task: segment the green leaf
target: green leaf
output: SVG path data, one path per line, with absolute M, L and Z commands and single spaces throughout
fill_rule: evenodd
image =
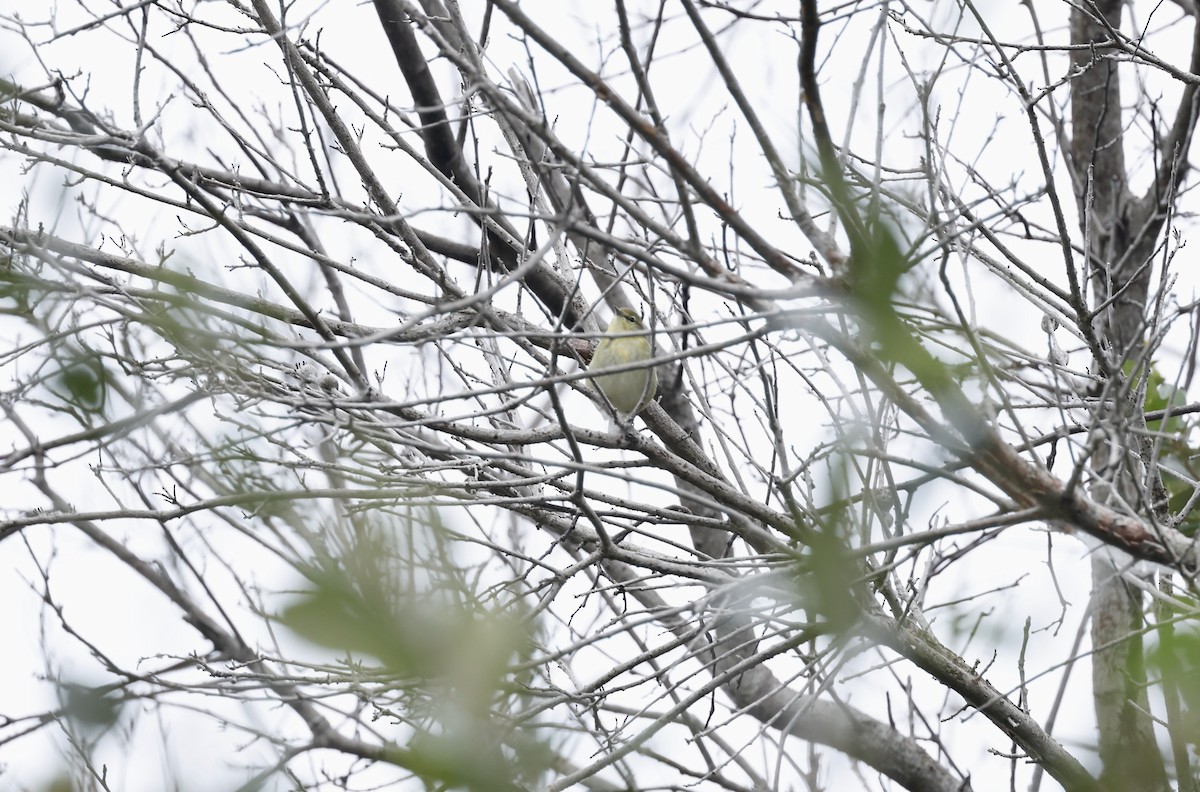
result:
M 101 411 L 107 399 L 108 375 L 102 361 L 98 355 L 77 352 L 70 355 L 59 372 L 56 383 L 61 398 L 83 411 L 93 413 Z
M 101 731 L 115 724 L 123 704 L 110 688 L 103 686 L 96 687 L 70 682 L 60 682 L 59 691 L 63 704 L 63 715 L 89 730 Z

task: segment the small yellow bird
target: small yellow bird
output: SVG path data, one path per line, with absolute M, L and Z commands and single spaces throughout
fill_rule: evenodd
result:
M 651 360 L 653 348 L 640 315 L 630 308 L 618 308 L 608 327 L 605 336 L 598 344 L 588 367 L 589 372 L 598 372 L 606 369 L 624 367 Z M 628 420 L 639 413 L 654 398 L 657 388 L 657 375 L 652 364 L 610 374 L 597 374 L 593 380 L 595 385 L 622 417 Z M 642 335 L 625 335 L 639 332 Z

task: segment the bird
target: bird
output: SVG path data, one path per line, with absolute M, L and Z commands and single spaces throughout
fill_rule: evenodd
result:
M 594 373 L 593 384 L 617 413 L 620 421 L 627 422 L 644 409 L 655 396 L 657 388 L 657 377 L 654 367 L 649 363 L 653 356 L 653 348 L 640 314 L 630 308 L 618 308 L 593 355 L 587 371 Z M 644 366 L 607 374 L 596 373 L 613 368 L 623 368 L 644 362 Z

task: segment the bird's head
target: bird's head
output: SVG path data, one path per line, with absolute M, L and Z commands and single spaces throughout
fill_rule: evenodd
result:
M 640 314 L 631 308 L 623 307 L 617 309 L 609 328 L 609 333 L 620 333 L 644 331 L 645 327 Z

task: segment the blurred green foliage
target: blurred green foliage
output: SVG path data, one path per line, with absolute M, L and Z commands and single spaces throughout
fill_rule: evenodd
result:
M 285 609 L 280 620 L 297 634 L 316 644 L 344 653 L 353 668 L 381 682 L 380 693 L 370 699 L 381 715 L 401 724 L 406 736 L 382 751 L 387 761 L 412 771 L 432 787 L 461 788 L 481 792 L 516 790 L 519 780 L 532 781 L 553 765 L 555 755 L 548 745 L 515 723 L 515 714 L 527 708 L 520 683 L 533 649 L 532 623 L 519 606 L 486 606 L 453 563 L 453 554 L 440 537 L 441 527 L 435 518 L 415 528 L 395 532 L 413 545 L 406 547 L 379 530 L 358 534 L 359 544 L 311 575 L 312 588 Z
M 1168 496 L 1168 512 L 1178 520 L 1175 527 L 1189 536 L 1195 536 L 1200 524 L 1200 508 L 1187 506 L 1196 495 L 1194 482 L 1200 481 L 1200 473 L 1193 434 L 1196 429 L 1195 415 L 1168 415 L 1163 419 L 1147 421 L 1147 428 L 1152 434 L 1158 449 L 1158 460 L 1164 471 L 1162 477 Z M 1148 372 L 1145 390 L 1144 411 L 1149 414 L 1183 406 L 1188 402 L 1179 389 L 1167 382 L 1157 369 L 1152 367 Z M 1126 364 L 1126 375 L 1130 373 L 1132 364 Z
M 101 413 L 107 401 L 107 391 L 109 384 L 109 375 L 99 355 L 91 354 L 75 349 L 67 349 L 62 356 L 61 368 L 54 382 L 54 389 L 59 397 L 80 411 L 87 413 Z

